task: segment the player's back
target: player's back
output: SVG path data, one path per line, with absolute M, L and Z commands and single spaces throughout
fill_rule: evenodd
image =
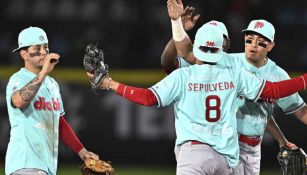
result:
M 236 70 L 232 68 L 221 65 L 194 65 L 179 70 L 183 75 L 182 77 L 184 89 L 179 101 L 175 103 L 176 122 L 177 142 L 178 144 L 183 143 L 189 139 L 201 141 L 210 145 L 216 150 L 226 156 L 230 165 L 235 165 L 239 157 L 234 156 L 238 151 L 237 127 L 236 122 L 236 107 L 235 100 L 239 93 L 243 92 L 243 87 L 248 89 L 243 81 L 240 80 L 241 71 Z M 250 97 L 255 97 L 257 93 L 253 93 Z M 246 95 L 250 92 L 246 91 Z
M 201 138 L 205 142 L 211 145 L 220 147 L 224 141 L 225 136 L 229 134 L 228 138 L 236 136 L 236 122 L 234 106 L 234 101 L 237 96 L 235 77 L 234 73 L 231 68 L 219 65 L 195 65 L 184 68 L 178 70 L 182 75 L 183 89 L 181 97 L 175 105 L 175 110 L 177 110 L 177 117 L 181 119 L 180 125 L 185 125 L 181 128 L 188 128 L 196 131 L 192 134 L 197 138 Z M 183 134 L 184 138 L 178 138 L 178 142 L 182 139 L 182 143 L 188 138 L 192 136 Z M 226 129 L 228 133 L 223 133 Z M 181 132 L 186 133 L 186 130 Z
M 204 64 L 202 65 L 195 65 L 175 70 L 169 75 L 155 85 L 150 88 L 156 96 L 158 100 L 158 106 L 166 106 L 174 102 L 175 116 L 176 116 L 175 123 L 177 136 L 176 145 L 179 145 L 190 140 L 197 140 L 209 144 L 218 152 L 226 156 L 230 164 L 234 166 L 238 160 L 238 143 L 236 121 L 236 105 L 234 101 L 240 94 L 251 100 L 257 99 L 264 84 L 262 80 L 247 72 L 221 65 L 214 65 Z

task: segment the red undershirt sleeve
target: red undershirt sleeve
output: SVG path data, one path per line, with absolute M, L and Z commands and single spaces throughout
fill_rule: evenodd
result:
M 69 124 L 65 119 L 64 116 L 62 116 L 60 117 L 59 126 L 59 134 L 60 140 L 64 142 L 67 146 L 73 150 L 74 152 L 79 153 L 80 150 L 84 147 L 75 134 L 73 130 Z
M 282 98 L 291 95 L 299 91 L 306 89 L 306 84 L 307 74 L 302 75 L 302 76 L 278 82 L 271 82 L 267 81 L 263 90 L 260 96 L 262 98 L 275 98 L 273 99 Z M 118 88 L 117 90 L 117 94 L 135 103 L 147 106 L 152 106 L 157 104 L 158 103 L 155 95 L 148 89 L 134 87 L 125 85 L 120 83 Z
M 294 78 L 287 80 L 276 82 L 271 82 L 267 81 L 261 95 L 259 96 L 262 98 L 275 98 L 273 99 L 282 98 L 291 95 L 299 91 L 306 89 L 306 86 L 307 74 L 302 75 L 302 76 Z
M 147 106 L 153 106 L 157 104 L 157 99 L 153 92 L 148 89 L 134 87 L 125 85 L 120 83 L 118 88 L 117 90 L 117 94 L 135 103 Z

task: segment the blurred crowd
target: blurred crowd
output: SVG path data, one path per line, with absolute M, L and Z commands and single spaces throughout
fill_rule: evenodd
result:
M 60 66 L 71 67 L 78 67 L 82 65 L 82 56 L 87 43 L 97 43 L 105 52 L 106 62 L 113 67 L 126 69 L 143 68 L 160 68 L 160 55 L 166 43 L 171 37 L 171 28 L 166 6 L 166 0 L 88 0 L 84 1 L 80 0 L 13 0 L 0 2 L 1 23 L 0 34 L 0 65 L 17 65 L 22 63 L 18 56 L 10 52 L 17 47 L 17 36 L 22 29 L 31 26 L 38 26 L 45 29 L 48 34 L 51 51 L 59 53 L 62 59 Z M 307 45 L 305 41 L 307 37 L 306 31 L 307 27 L 307 2 L 303 0 L 295 0 L 291 1 L 283 0 L 194 0 L 189 1 L 185 0 L 183 4 L 194 6 L 201 17 L 195 28 L 190 33 L 192 40 L 197 29 L 204 23 L 212 19 L 223 21 L 228 28 L 232 42 L 231 52 L 243 52 L 243 41 L 241 30 L 247 27 L 250 20 L 259 18 L 263 18 L 271 22 L 275 26 L 276 32 L 275 47 L 269 57 L 288 71 L 303 71 L 307 64 Z

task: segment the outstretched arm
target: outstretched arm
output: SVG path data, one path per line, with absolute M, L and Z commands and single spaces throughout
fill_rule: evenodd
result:
M 277 82 L 274 82 L 266 81 L 265 87 L 260 95 L 261 98 L 271 98 L 276 99 L 285 97 L 291 95 L 295 93 L 303 90 L 306 89 L 307 78 L 307 74 L 304 74 L 304 75 L 290 79 Z
M 104 89 L 111 90 L 115 92 L 119 95 L 135 103 L 147 106 L 153 106 L 157 104 L 158 102 L 155 95 L 148 89 L 135 87 L 131 86 L 128 86 L 113 80 L 109 77 L 103 79 L 99 86 L 100 89 Z M 87 72 L 87 76 L 91 79 L 93 76 L 92 74 L 88 73 Z
M 288 141 L 285 137 L 272 116 L 269 120 L 266 128 L 266 131 L 278 142 L 280 147 L 283 146 L 291 147 L 292 148 L 296 147 L 296 145 L 290 142 L 288 142 Z
M 186 61 L 190 63 L 191 64 L 195 64 L 196 60 L 192 52 L 192 44 L 191 40 L 185 31 L 181 21 L 181 14 L 183 14 L 183 5 L 181 1 L 182 0 L 168 0 L 167 3 L 168 12 L 169 16 L 171 19 L 172 29 L 173 39 L 179 56 L 180 56 L 186 59 Z
M 91 158 L 97 160 L 99 159 L 99 156 L 91 152 L 86 150 L 78 138 L 73 130 L 69 124 L 65 119 L 64 116 L 62 116 L 60 117 L 59 126 L 59 135 L 61 140 L 69 147 L 75 152 L 78 153 L 79 157 L 83 160 Z
M 164 51 L 162 52 L 161 59 L 161 64 L 166 74 L 169 74 L 174 70 L 178 68 L 178 62 L 177 57 L 178 55 L 175 44 L 173 39 L 171 38 L 165 47 Z M 185 31 L 190 31 L 195 25 L 200 16 L 199 14 L 193 16 L 195 9 L 196 8 L 187 6 L 186 7 L 181 17 L 181 21 Z

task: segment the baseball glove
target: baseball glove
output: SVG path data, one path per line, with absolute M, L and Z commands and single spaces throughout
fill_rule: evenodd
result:
M 287 147 L 288 146 L 282 146 L 279 153 L 278 154 L 277 158 L 280 165 L 281 165 L 281 169 L 282 175 L 307 175 L 307 157 L 304 151 L 300 148 L 295 148 L 295 149 Z
M 111 165 L 110 162 L 106 162 L 102 160 L 86 159 L 82 165 L 81 166 L 81 174 L 84 175 L 115 175 L 115 173 L 114 169 Z
M 104 55 L 102 50 L 97 48 L 97 46 L 96 45 L 88 44 L 86 48 L 84 57 L 83 62 L 85 70 L 90 73 L 93 74 L 93 78 L 90 79 L 92 88 L 94 90 L 96 90 L 101 82 L 105 78 L 108 76 L 108 65 L 104 64 Z

